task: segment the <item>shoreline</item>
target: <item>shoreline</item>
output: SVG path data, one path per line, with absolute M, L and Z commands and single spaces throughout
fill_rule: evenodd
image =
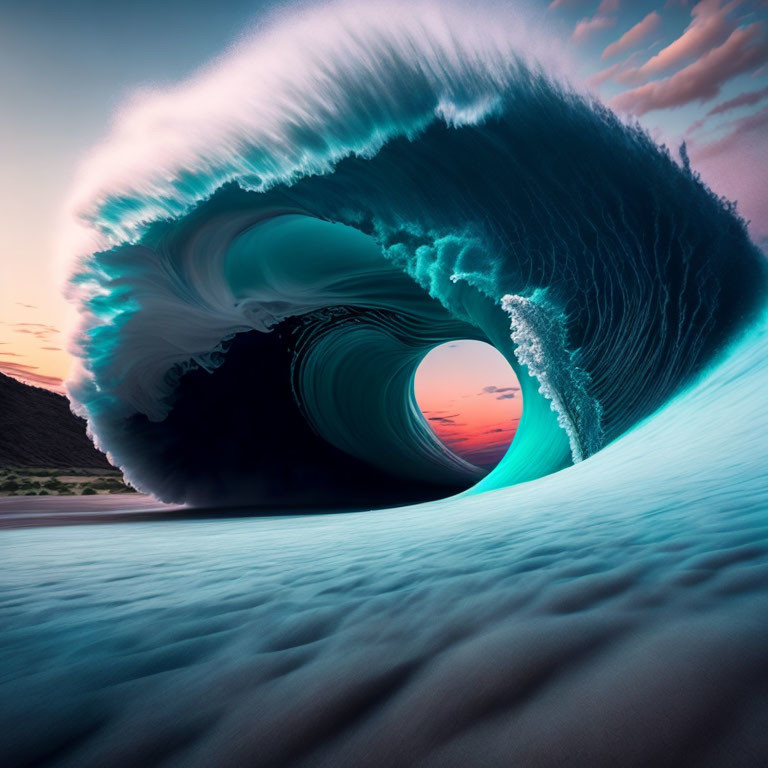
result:
M 121 494 L 102 494 L 91 496 L 10 496 L 0 498 L 0 530 L 52 526 L 168 519 L 168 514 L 188 511 L 183 506 L 165 504 L 148 495 L 133 493 Z
M 126 494 L 106 494 L 90 496 L 56 496 L 40 497 L 28 496 L 0 497 L 0 532 L 6 530 L 81 525 L 145 522 L 159 522 L 219 520 L 243 518 L 294 517 L 309 515 L 321 517 L 330 514 L 349 514 L 365 511 L 361 508 L 326 508 L 304 506 L 268 507 L 249 506 L 193 507 L 177 504 L 166 504 L 147 494 L 130 493 Z

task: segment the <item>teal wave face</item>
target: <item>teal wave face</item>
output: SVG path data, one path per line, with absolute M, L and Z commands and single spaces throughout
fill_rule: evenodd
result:
M 77 262 L 71 286 L 85 318 L 77 341 L 84 365 L 69 390 L 97 439 L 135 484 L 166 500 L 202 503 L 386 503 L 498 488 L 538 478 L 591 456 L 658 410 L 707 371 L 766 303 L 766 264 L 736 213 L 638 128 L 624 125 L 608 110 L 560 86 L 514 52 L 495 45 L 469 54 L 457 29 L 455 41 L 394 29 L 364 31 L 376 41 L 376 58 L 352 44 L 329 61 L 302 60 L 307 80 L 272 94 L 261 124 L 243 119 L 217 128 L 216 142 L 193 123 L 188 141 L 157 169 L 137 165 L 136 179 L 108 184 L 84 204 L 82 216 L 105 246 Z M 486 477 L 438 443 L 415 405 L 412 377 L 424 353 L 442 342 L 462 338 L 489 341 L 506 357 L 520 379 L 525 407 L 515 440 L 499 466 Z M 223 68 L 215 78 L 240 83 L 236 67 Z M 322 74 L 333 66 L 332 83 Z

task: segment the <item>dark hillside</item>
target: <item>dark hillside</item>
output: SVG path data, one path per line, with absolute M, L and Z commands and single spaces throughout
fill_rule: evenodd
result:
M 111 469 L 104 454 L 96 449 L 86 435 L 85 421 L 72 414 L 66 397 L 47 390 L 27 385 L 0 373 L 0 467 L 38 467 L 61 468 L 74 467 Z

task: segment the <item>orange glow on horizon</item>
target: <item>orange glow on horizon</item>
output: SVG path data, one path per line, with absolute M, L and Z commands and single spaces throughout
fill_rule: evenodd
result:
M 53 325 L 37 322 L 33 306 L 26 309 L 22 306 L 19 311 L 10 316 L 6 314 L 0 325 L 0 373 L 10 376 L 24 383 L 63 393 L 63 381 L 69 372 L 70 358 L 65 350 L 61 331 Z
M 432 350 L 425 358 L 417 371 L 414 385 L 417 402 L 436 434 L 451 450 L 477 466 L 489 468 L 495 466 L 505 453 L 515 434 L 522 412 L 522 402 L 518 380 L 514 372 L 502 355 L 490 345 L 479 341 L 460 341 L 442 345 Z

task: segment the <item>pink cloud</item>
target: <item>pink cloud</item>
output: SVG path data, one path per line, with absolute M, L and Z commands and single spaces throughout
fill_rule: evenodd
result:
M 589 79 L 590 86 L 595 87 L 599 87 L 612 78 L 619 72 L 622 66 L 622 63 L 617 63 L 592 75 Z
M 616 63 L 596 73 L 590 77 L 588 82 L 591 87 L 599 87 L 625 69 L 633 66 L 635 62 L 641 58 L 641 52 L 635 51 L 625 60 Z
M 17 333 L 27 334 L 34 336 L 42 341 L 52 341 L 51 336 L 58 334 L 59 330 L 52 326 L 39 323 L 28 323 L 21 322 L 10 324 Z
M 55 333 L 59 330 L 53 326 L 45 324 L 40 323 L 19 322 L 11 324 L 15 327 L 23 327 L 43 329 Z
M 765 34 L 765 25 L 761 22 L 756 22 L 747 27 L 734 30 L 726 41 L 683 69 L 668 78 L 650 83 L 618 95 L 612 100 L 611 105 L 618 110 L 640 116 L 654 110 L 680 106 L 695 101 L 706 101 L 717 96 L 723 84 L 732 78 L 768 61 L 768 40 Z
M 616 25 L 617 21 L 615 16 L 607 15 L 617 12 L 619 5 L 619 0 L 602 0 L 595 14 L 591 17 L 581 19 L 576 25 L 572 34 L 572 38 L 578 42 L 582 41 L 593 32 L 603 29 L 611 28 Z
M 728 133 L 716 140 L 701 144 L 692 141 L 689 145 L 689 153 L 693 165 L 715 192 L 733 200 L 738 200 L 738 210 L 750 223 L 750 232 L 754 238 L 768 238 L 768 155 L 765 151 L 765 137 L 768 130 L 768 106 L 746 117 L 730 122 Z
M 768 96 L 768 85 L 762 89 L 743 93 L 733 98 L 719 104 L 707 112 L 707 116 L 721 114 L 727 111 L 743 106 L 754 105 Z
M 610 28 L 616 25 L 616 17 L 597 15 L 591 18 L 586 18 L 579 21 L 573 31 L 572 38 L 576 41 L 580 42 L 587 38 L 592 32 L 604 29 Z
M 554 10 L 558 8 L 566 6 L 575 4 L 578 0 L 552 0 L 548 6 L 548 10 Z
M 732 121 L 729 125 L 730 129 L 726 135 L 701 147 L 696 153 L 696 157 L 701 160 L 705 160 L 731 150 L 734 145 L 746 137 L 752 140 L 765 140 L 764 130 L 768 128 L 768 106 L 759 111 L 743 118 Z
M 37 367 L 23 364 L 6 361 L 0 361 L 0 373 L 5 374 L 23 382 L 57 391 L 63 391 L 63 383 L 61 379 L 57 377 L 44 375 L 37 372 Z
M 728 18 L 728 14 L 743 1 L 735 0 L 721 7 L 721 0 L 702 0 L 691 9 L 692 21 L 680 37 L 664 48 L 638 69 L 625 72 L 617 79 L 627 85 L 636 85 L 647 81 L 699 55 L 713 47 L 722 43 L 736 27 L 736 23 Z
M 692 123 L 686 132 L 686 136 L 689 136 L 702 128 L 706 122 L 705 119 L 700 119 Z
M 652 11 L 643 19 L 626 32 L 616 41 L 606 47 L 602 54 L 603 59 L 616 55 L 636 46 L 643 40 L 657 29 L 661 20 L 661 16 L 656 11 Z

